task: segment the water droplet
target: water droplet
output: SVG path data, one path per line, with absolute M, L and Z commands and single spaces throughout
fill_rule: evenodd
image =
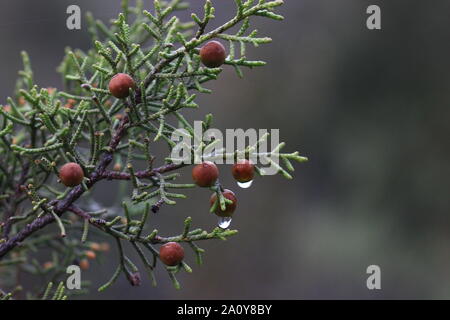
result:
M 245 182 L 237 182 L 238 186 L 245 189 L 250 187 L 252 185 L 253 181 L 252 179 L 251 181 Z
M 218 226 L 223 229 L 227 229 L 230 226 L 232 219 L 231 217 L 219 217 L 218 222 Z

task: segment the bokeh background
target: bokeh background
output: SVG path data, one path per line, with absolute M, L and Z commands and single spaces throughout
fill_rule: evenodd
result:
M 291 151 L 299 150 L 311 160 L 306 164 L 296 165 L 295 180 L 289 181 L 277 176 L 256 180 L 250 189 L 239 189 L 235 186 L 227 167 L 222 167 L 223 182 L 236 190 L 240 203 L 232 225 L 241 232 L 227 242 L 209 241 L 201 244 L 207 251 L 203 267 L 196 266 L 189 251 L 187 259 L 194 268 L 194 274 L 179 274 L 183 289 L 176 292 L 163 269 L 158 271 L 159 287 L 153 288 L 147 278 L 139 288 L 131 288 L 123 277 L 107 292 L 98 295 L 94 289 L 87 299 L 370 299 L 386 298 L 391 299 L 450 298 L 450 203 L 449 199 L 450 75 L 450 2 L 446 0 L 423 1 L 307 0 L 286 0 L 280 11 L 286 18 L 282 23 L 256 18 L 252 23 L 262 34 L 274 38 L 273 44 L 249 49 L 248 57 L 269 61 L 268 67 L 245 72 L 245 79 L 239 80 L 231 69 L 226 69 L 219 80 L 208 85 L 215 93 L 198 97 L 201 109 L 190 112 L 189 119 L 201 119 L 208 112 L 215 114 L 216 128 L 280 128 L 281 138 Z M 41 86 L 61 87 L 61 80 L 55 69 L 61 60 L 65 47 L 87 49 L 91 46 L 84 19 L 82 31 L 70 31 L 65 28 L 66 9 L 69 4 L 78 4 L 84 13 L 91 10 L 97 18 L 107 21 L 119 13 L 119 0 L 103 0 L 1 0 L 0 5 L 0 69 L 0 95 L 3 101 L 12 93 L 17 73 L 20 68 L 20 50 L 27 50 L 31 56 L 37 82 Z M 189 192 L 189 199 L 180 201 L 176 207 L 164 209 L 150 220 L 164 234 L 178 233 L 186 216 L 191 214 L 196 225 L 210 230 L 216 221 L 207 213 L 209 192 L 197 189 Z M 93 281 L 94 288 L 107 281 L 115 269 L 117 256 L 113 252 L 83 276 Z M 370 31 L 365 27 L 366 7 L 375 3 L 382 8 L 382 31 Z M 380 265 L 382 273 L 382 290 L 369 291 L 366 287 L 366 267 L 372 264 Z M 105 184 L 95 198 L 101 205 L 110 207 L 118 202 L 116 184 Z M 217 24 L 234 14 L 234 1 L 215 0 Z M 192 0 L 192 11 L 199 12 L 204 1 Z M 186 169 L 184 181 L 189 181 L 190 171 Z

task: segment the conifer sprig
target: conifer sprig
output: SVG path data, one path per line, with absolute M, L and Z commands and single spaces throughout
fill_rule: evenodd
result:
M 173 132 L 181 127 L 194 139 L 194 128 L 183 115 L 191 109 L 199 107 L 195 101 L 198 93 L 211 93 L 204 84 L 218 78 L 223 68 L 203 67 L 200 56 L 200 48 L 210 40 L 219 39 L 229 44 L 224 66 L 233 66 L 239 76 L 243 77 L 243 69 L 266 65 L 263 61 L 248 59 L 247 47 L 251 45 L 255 47 L 271 42 L 270 38 L 258 35 L 257 29 L 250 31 L 252 17 L 257 16 L 275 20 L 284 19 L 274 11 L 284 3 L 280 0 L 235 0 L 236 14 L 217 28 L 209 29 L 209 22 L 214 19 L 215 8 L 210 0 L 206 0 L 202 14 L 191 14 L 192 21 L 182 22 L 176 15 L 177 11 L 188 9 L 188 2 L 180 0 L 164 1 L 154 0 L 153 8 L 145 10 L 143 1 L 137 0 L 134 6 L 127 0 L 122 0 L 122 12 L 109 26 L 87 14 L 88 31 L 92 38 L 93 48 L 87 51 L 68 49 L 58 69 L 63 79 L 63 89 L 41 88 L 35 83 L 30 60 L 26 53 L 22 52 L 23 68 L 19 75 L 15 92 L 0 109 L 0 176 L 0 263 L 16 268 L 14 272 L 26 272 L 38 275 L 53 274 L 50 284 L 42 289 L 44 299 L 51 297 L 52 286 L 63 274 L 64 267 L 72 261 L 84 260 L 93 238 L 108 235 L 115 239 L 119 253 L 118 267 L 110 280 L 98 290 L 104 291 L 123 273 L 133 286 L 141 283 L 137 264 L 126 255 L 122 242 L 130 242 L 154 285 L 156 281 L 153 271 L 159 260 L 159 253 L 155 246 L 170 242 L 187 243 L 194 253 L 197 263 L 201 264 L 204 250 L 197 246 L 198 241 L 213 239 L 226 239 L 238 231 L 216 228 L 209 232 L 201 229 L 191 230 L 192 219 L 187 217 L 179 235 L 164 237 L 151 224 L 151 214 L 157 212 L 165 205 L 175 205 L 179 199 L 184 199 L 183 190 L 196 185 L 176 182 L 179 177 L 176 171 L 186 165 L 174 164 L 167 156 L 152 154 L 152 144 L 163 140 L 167 145 L 169 154 L 176 144 L 171 139 Z M 86 204 L 82 198 L 88 197 L 98 181 L 124 180 L 129 182 L 133 190 L 123 205 L 123 214 L 112 213 L 108 210 L 92 211 L 82 209 Z M 284 142 L 271 151 L 261 153 L 255 145 L 233 153 L 217 152 L 205 157 L 227 159 L 240 155 L 265 157 L 280 156 L 283 164 L 270 163 L 286 178 L 292 178 L 288 171 L 293 171 L 292 160 L 302 162 L 307 160 L 296 153 L 280 153 Z M 82 169 L 84 177 L 82 184 L 66 189 L 57 183 L 60 165 L 70 162 L 77 163 Z M 126 98 L 115 98 L 107 86 L 117 73 L 129 74 L 135 83 Z M 54 255 L 53 261 L 45 267 L 35 260 L 30 261 L 29 252 L 50 246 Z M 174 275 L 180 271 L 193 272 L 184 261 L 177 266 L 165 268 L 176 289 L 181 286 Z M 219 194 L 218 204 L 223 208 L 231 201 L 222 196 L 222 185 L 218 184 L 211 189 Z M 69 294 L 61 283 L 53 292 L 53 299 L 66 299 Z M 36 232 L 55 222 L 59 226 L 58 234 Z M 193 149 L 206 149 L 211 142 L 197 141 Z M 212 125 L 212 115 L 208 115 L 201 125 L 206 129 Z M 139 162 L 147 166 L 142 170 L 135 169 Z M 1 299 L 12 297 L 0 291 Z M 154 166 L 156 160 L 165 161 L 158 166 Z M 256 169 L 263 176 L 263 168 Z

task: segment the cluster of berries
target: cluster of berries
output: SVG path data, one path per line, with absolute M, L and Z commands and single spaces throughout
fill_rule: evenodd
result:
M 216 41 L 210 41 L 201 48 L 200 53 L 200 57 L 202 62 L 206 67 L 211 68 L 220 67 L 225 62 L 226 56 L 226 51 L 223 45 Z M 109 83 L 109 92 L 115 97 L 121 99 L 128 97 L 131 89 L 135 89 L 136 85 L 134 80 L 130 75 L 123 73 L 119 73 L 112 77 Z M 73 187 L 78 185 L 83 181 L 84 175 L 82 168 L 77 163 L 68 163 L 61 168 L 60 173 L 60 179 L 63 184 L 69 187 Z
M 215 185 L 219 175 L 219 171 L 217 167 L 213 162 L 207 161 L 195 166 L 192 171 L 192 177 L 195 183 L 200 187 L 211 187 Z M 243 183 L 252 181 L 254 176 L 254 166 L 252 161 L 243 159 L 245 160 L 239 160 L 232 168 L 232 175 L 238 182 Z M 218 217 L 231 217 L 236 209 L 237 203 L 237 199 L 233 191 L 225 189 L 221 192 L 225 198 L 231 201 L 226 204 L 225 210 L 222 210 L 221 206 L 217 205 L 214 212 Z M 214 193 L 210 199 L 210 206 L 213 207 L 217 200 L 217 193 Z
M 224 47 L 220 42 L 214 41 L 210 41 L 201 48 L 200 53 L 200 58 L 202 62 L 206 67 L 211 68 L 215 68 L 219 67 L 225 63 L 226 57 L 226 51 Z M 111 94 L 115 97 L 119 99 L 123 99 L 128 97 L 131 89 L 135 89 L 136 85 L 134 79 L 130 75 L 123 73 L 119 73 L 112 77 L 109 83 L 109 90 Z
M 216 41 L 210 41 L 201 48 L 200 53 L 200 58 L 203 64 L 209 68 L 217 68 L 224 64 L 226 57 L 226 51 L 223 45 Z M 192 171 L 192 176 L 195 183 L 200 187 L 210 187 L 214 186 L 219 176 L 219 171 L 216 165 L 212 162 L 206 161 L 194 167 Z M 136 88 L 136 84 L 134 80 L 130 75 L 123 73 L 118 73 L 109 81 L 109 90 L 112 95 L 120 100 L 128 97 L 131 90 Z M 59 176 L 61 183 L 68 187 L 74 187 L 82 183 L 84 176 L 83 170 L 79 164 L 71 162 L 64 165 L 60 168 Z M 178 242 L 170 242 L 161 246 L 159 254 L 162 262 L 168 266 L 175 266 L 180 264 L 184 258 L 184 249 Z M 235 179 L 239 182 L 247 182 L 252 180 L 254 175 L 254 165 L 248 160 L 241 160 L 232 167 L 232 173 Z M 224 211 L 219 205 L 215 208 L 215 214 L 220 217 L 231 217 L 236 209 L 237 199 L 234 193 L 230 190 L 224 189 L 222 193 L 225 198 L 232 201 L 227 203 Z M 217 200 L 217 195 L 215 192 L 210 199 L 210 205 L 213 206 Z M 87 268 L 87 259 L 84 267 Z M 93 251 L 88 252 L 91 256 Z M 87 254 L 87 258 L 91 258 Z
M 194 183 L 200 187 L 210 187 L 214 186 L 219 176 L 219 170 L 213 162 L 206 161 L 195 166 L 192 171 L 192 176 Z M 84 176 L 84 172 L 80 165 L 71 161 L 62 166 L 59 172 L 59 176 L 61 183 L 68 187 L 74 187 L 82 183 Z M 238 182 L 243 183 L 252 181 L 254 176 L 254 166 L 252 161 L 243 159 L 245 160 L 239 160 L 232 168 L 232 175 Z M 232 201 L 232 203 L 227 203 L 224 211 L 219 205 L 215 208 L 215 214 L 220 217 L 230 217 L 235 211 L 237 203 L 237 199 L 233 191 L 226 189 L 224 189 L 222 193 L 225 198 Z M 215 192 L 210 199 L 210 205 L 213 206 L 217 200 L 217 195 Z
M 206 161 L 195 166 L 192 171 L 192 177 L 195 183 L 200 187 L 212 187 L 216 182 L 219 176 L 219 171 L 217 167 L 213 162 Z M 160 247 L 160 258 L 163 263 L 169 266 L 175 266 L 181 263 L 184 258 L 184 250 L 180 244 L 175 242 L 169 242 Z M 248 160 L 241 160 L 232 166 L 232 175 L 238 182 L 245 183 L 253 180 L 254 176 L 254 166 L 252 162 Z M 227 203 L 224 211 L 221 208 L 218 204 L 214 212 L 218 217 L 231 217 L 236 209 L 237 203 L 237 199 L 233 191 L 226 189 L 224 189 L 222 193 L 225 198 L 232 201 L 231 203 Z M 215 192 L 210 199 L 210 205 L 212 208 L 217 200 L 217 195 Z
M 219 168 L 212 162 L 206 161 L 195 166 L 192 171 L 192 177 L 195 183 L 200 187 L 211 187 L 215 185 L 219 175 Z M 78 185 L 84 180 L 84 174 L 83 170 L 79 164 L 71 162 L 66 164 L 61 167 L 59 176 L 62 183 L 68 187 L 73 187 Z M 184 258 L 184 250 L 180 244 L 175 242 L 170 242 L 161 246 L 160 251 L 160 260 L 165 264 L 169 266 L 174 266 L 179 265 Z M 238 182 L 245 183 L 253 180 L 254 176 L 254 166 L 252 162 L 248 160 L 241 160 L 232 166 L 232 175 Z M 226 204 L 226 208 L 222 211 L 220 205 L 216 205 L 215 214 L 220 217 L 231 217 L 236 209 L 237 203 L 237 199 L 233 191 L 224 188 L 222 193 L 225 198 L 232 201 Z M 210 205 L 212 208 L 217 200 L 217 195 L 215 192 L 210 199 Z M 83 269 L 87 269 L 89 264 L 87 259 L 83 259 L 80 265 Z M 90 259 L 95 258 L 95 252 L 89 250 L 85 256 Z

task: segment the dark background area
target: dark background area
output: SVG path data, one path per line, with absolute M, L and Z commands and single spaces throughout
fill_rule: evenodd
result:
M 241 232 L 227 242 L 209 241 L 201 244 L 207 251 L 203 266 L 196 266 L 190 251 L 186 259 L 194 269 L 194 274 L 180 274 L 183 290 L 175 291 L 164 270 L 158 270 L 159 287 L 152 288 L 147 278 L 140 288 L 131 288 L 123 277 L 107 292 L 98 295 L 94 289 L 88 298 L 103 299 L 245 299 L 388 298 L 393 299 L 450 298 L 450 231 L 449 204 L 450 64 L 450 2 L 446 0 L 425 1 L 287 0 L 280 11 L 287 19 L 280 23 L 259 18 L 253 19 L 253 27 L 274 39 L 273 43 L 256 48 L 249 47 L 248 58 L 268 61 L 267 67 L 245 71 L 245 79 L 239 80 L 232 69 L 226 69 L 219 80 L 207 86 L 215 91 L 212 95 L 199 95 L 201 109 L 190 111 L 189 119 L 202 119 L 207 112 L 215 114 L 216 128 L 280 128 L 281 140 L 287 143 L 286 151 L 299 151 L 310 158 L 310 162 L 296 166 L 295 180 L 289 181 L 277 176 L 258 178 L 250 189 L 237 189 L 226 166 L 222 166 L 222 181 L 237 192 L 239 207 L 232 226 Z M 39 86 L 62 87 L 56 70 L 66 47 L 87 49 L 91 46 L 84 19 L 81 31 L 68 31 L 65 26 L 67 5 L 78 4 L 84 13 L 90 11 L 105 22 L 119 13 L 119 0 L 49 1 L 2 0 L 0 4 L 1 74 L 0 96 L 3 102 L 12 94 L 20 62 L 20 50 L 26 50 L 30 54 Z M 211 229 L 216 221 L 208 214 L 209 191 L 197 189 L 189 192 L 189 198 L 151 218 L 150 222 L 164 234 L 178 233 L 186 216 L 193 216 L 195 226 Z M 117 265 L 114 250 L 112 254 L 82 275 L 94 282 L 94 288 L 107 281 Z M 382 31 L 371 31 L 366 28 L 366 9 L 369 4 L 378 4 L 382 11 Z M 366 287 L 366 267 L 372 264 L 380 265 L 382 274 L 382 291 L 369 291 Z M 112 206 L 120 201 L 113 197 L 117 189 L 115 183 L 106 183 L 95 196 L 101 206 Z M 216 1 L 216 25 L 234 14 L 234 1 Z M 192 0 L 192 11 L 199 12 L 204 1 Z M 185 170 L 184 182 L 190 180 L 190 170 Z

